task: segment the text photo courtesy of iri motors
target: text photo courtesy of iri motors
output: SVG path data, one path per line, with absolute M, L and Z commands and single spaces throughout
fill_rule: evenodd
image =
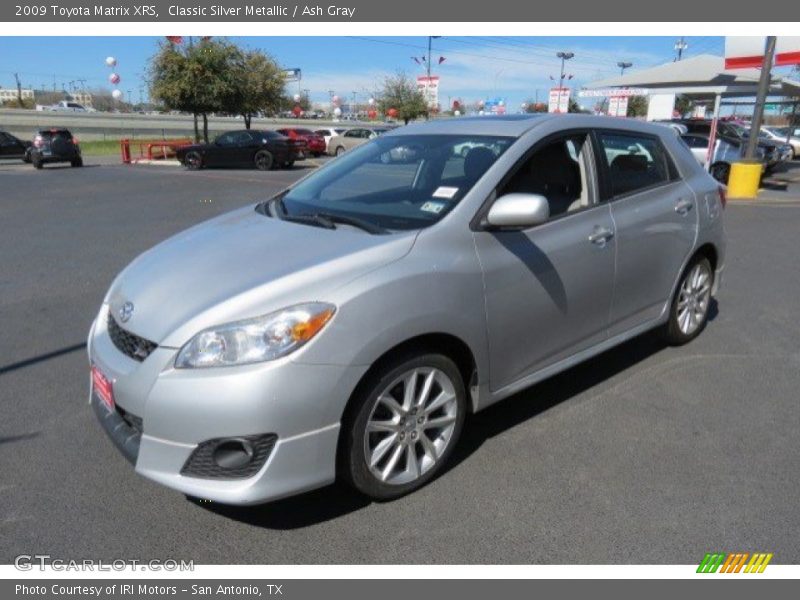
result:
M 24 35 L 0 37 L 0 557 L 9 579 L 50 575 L 93 577 L 191 576 L 197 565 L 596 565 L 597 569 L 650 565 L 641 575 L 731 581 L 766 579 L 800 560 L 800 443 L 800 269 L 800 37 L 701 35 L 459 35 L 351 35 L 337 23 L 314 22 L 314 30 L 278 36 L 217 35 L 172 21 L 176 35 Z M 75 581 L 71 596 L 97 585 L 99 597 L 136 594 L 136 587 L 108 589 L 99 581 Z M 264 580 L 240 595 L 282 595 L 293 588 Z M 207 594 L 188 580 L 165 595 Z

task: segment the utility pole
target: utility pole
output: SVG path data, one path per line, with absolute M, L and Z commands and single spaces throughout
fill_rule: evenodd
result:
M 353 103 L 351 109 L 351 113 L 354 117 L 355 116 L 357 112 L 357 93 L 358 92 L 354 91 L 352 92 L 353 96 Z
M 617 66 L 620 67 L 620 75 L 624 75 L 624 73 L 625 69 L 629 68 L 634 65 L 633 64 L 632 62 L 627 62 L 621 61 L 617 63 Z
M 561 59 L 561 67 L 559 84 L 558 99 L 557 108 L 556 112 L 560 112 L 560 103 L 562 92 L 564 80 L 566 78 L 565 67 L 565 61 L 571 59 L 575 56 L 573 52 L 559 52 L 555 55 Z
M 746 148 L 745 159 L 750 160 L 754 159 L 758 142 L 760 129 L 762 124 L 764 108 L 771 80 L 771 69 L 773 64 L 776 42 L 776 36 L 767 36 L 764 55 L 759 82 L 755 106 Z
M 680 36 L 682 37 L 675 43 L 674 48 L 676 50 L 677 54 L 675 61 L 679 61 L 682 59 L 682 55 L 684 50 L 688 49 L 688 44 L 684 40 L 684 36 Z
M 15 82 L 16 82 L 18 100 L 19 104 L 19 108 L 23 108 L 22 88 L 20 79 L 18 73 L 14 73 Z

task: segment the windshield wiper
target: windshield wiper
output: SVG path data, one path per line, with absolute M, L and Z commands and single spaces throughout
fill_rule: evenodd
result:
M 388 232 L 388 230 L 378 225 L 366 220 L 355 217 L 343 215 L 327 213 L 318 213 L 313 214 L 313 217 L 326 220 L 332 224 L 338 223 L 353 226 L 372 234 L 384 234 Z
M 281 197 L 276 197 L 269 201 L 269 207 L 274 214 L 279 218 L 286 221 L 319 226 L 329 229 L 336 229 L 336 223 L 354 226 L 372 234 L 386 234 L 388 230 L 370 222 L 359 218 L 322 212 L 322 213 L 292 215 L 288 213 Z

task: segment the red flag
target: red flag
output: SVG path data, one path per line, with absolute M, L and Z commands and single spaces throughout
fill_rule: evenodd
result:
M 440 56 L 438 60 L 438 64 L 442 64 L 446 59 L 445 57 L 441 56 Z

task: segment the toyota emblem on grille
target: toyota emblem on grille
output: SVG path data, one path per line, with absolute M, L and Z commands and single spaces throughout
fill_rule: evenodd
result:
M 122 307 L 119 309 L 118 314 L 121 322 L 125 323 L 129 321 L 132 315 L 134 310 L 134 306 L 132 302 L 129 301 L 124 303 Z

